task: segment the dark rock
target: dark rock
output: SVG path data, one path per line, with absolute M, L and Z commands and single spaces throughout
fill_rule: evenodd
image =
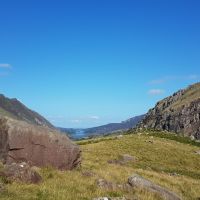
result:
M 167 200 L 181 200 L 181 198 L 177 196 L 177 194 L 158 185 L 157 185 L 150 181 L 136 174 L 135 174 L 128 178 L 128 182 L 132 187 L 136 188 L 145 189 L 151 192 L 157 193 L 159 195 L 164 199 Z
M 153 144 L 155 142 L 152 140 L 147 140 L 144 142 Z
M 14 162 L 16 163 L 25 162 L 29 163 L 32 166 L 44 167 L 51 166 L 63 170 L 70 170 L 80 165 L 80 151 L 79 147 L 71 142 L 66 135 L 62 135 L 58 132 L 52 129 L 44 127 L 32 125 L 25 122 L 6 118 L 0 118 L 0 160 L 5 164 L 10 164 Z
M 0 176 L 1 176 L 8 181 L 18 181 L 26 183 L 33 183 L 35 184 L 41 182 L 42 180 L 41 176 L 26 163 L 22 162 L 24 163 L 13 163 L 9 165 L 5 165 L 4 170 L 0 172 Z

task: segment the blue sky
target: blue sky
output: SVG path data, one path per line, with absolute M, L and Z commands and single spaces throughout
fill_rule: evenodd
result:
M 157 101 L 169 95 L 177 90 L 200 80 L 200 0 L 194 0 L 94 0 L 64 1 L 58 0 L 28 0 L 8 0 L 0 2 L 0 92 L 9 97 L 15 97 L 32 109 L 37 111 L 46 117 L 56 126 L 71 127 L 90 127 L 111 122 L 118 122 L 133 116 L 147 112 Z

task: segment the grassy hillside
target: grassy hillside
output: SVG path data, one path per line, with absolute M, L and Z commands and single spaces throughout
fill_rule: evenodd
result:
M 156 200 L 161 199 L 156 195 L 143 190 L 136 190 L 126 191 L 122 189 L 120 190 L 107 190 L 98 188 L 96 184 L 96 179 L 103 178 L 114 183 L 126 183 L 129 176 L 134 173 L 142 175 L 142 176 L 175 192 L 185 200 L 196 200 L 200 195 L 200 155 L 196 154 L 195 151 L 200 150 L 200 147 L 183 143 L 172 140 L 173 138 L 169 137 L 168 139 L 145 134 L 131 134 L 123 136 L 121 139 L 116 139 L 115 136 L 98 139 L 88 140 L 79 142 L 82 150 L 82 155 L 83 159 L 81 168 L 70 172 L 61 172 L 50 168 L 39 170 L 44 179 L 43 183 L 39 185 L 29 185 L 14 183 L 7 185 L 7 191 L 0 195 L 0 199 L 11 200 L 15 200 L 17 199 L 24 200 L 84 200 L 91 199 L 95 197 L 106 196 L 115 196 L 136 197 L 139 199 Z M 109 164 L 107 160 L 118 159 L 123 154 L 128 154 L 137 157 L 137 160 L 128 163 L 124 165 Z M 93 176 L 84 176 L 83 172 L 89 172 L 93 174 Z
M 171 108 L 175 109 L 181 107 L 183 105 L 189 104 L 191 102 L 199 98 L 200 98 L 200 83 L 197 83 L 191 86 L 187 89 L 186 90 L 184 94 L 178 101 L 171 105 Z
M 182 96 L 175 102 L 167 108 L 167 110 L 172 109 L 176 110 L 177 109 L 192 102 L 193 101 L 194 101 L 200 98 L 200 83 L 195 83 L 197 84 L 194 84 L 185 89 L 185 90 Z

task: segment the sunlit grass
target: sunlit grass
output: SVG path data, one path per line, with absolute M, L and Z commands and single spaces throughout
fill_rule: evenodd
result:
M 96 179 L 103 178 L 111 182 L 121 184 L 126 183 L 129 176 L 134 173 L 139 174 L 175 192 L 184 199 L 197 199 L 200 195 L 200 156 L 194 153 L 200 148 L 195 146 L 178 142 L 163 138 L 154 137 L 144 134 L 140 135 L 133 134 L 127 135 L 120 139 L 116 139 L 116 137 L 110 137 L 98 139 L 88 140 L 78 142 L 81 146 L 83 159 L 81 168 L 77 169 L 73 171 L 63 172 L 49 168 L 40 170 L 40 172 L 44 180 L 40 185 L 30 185 L 15 183 L 7 185 L 7 192 L 6 192 L 0 196 L 1 199 L 10 200 L 15 200 L 17 199 L 24 200 L 86 200 L 101 196 L 114 196 L 137 197 L 140 199 L 155 200 L 161 199 L 160 197 L 145 190 L 133 190 L 129 191 L 123 190 L 107 190 L 98 188 L 96 184 Z M 133 161 L 124 165 L 109 164 L 107 160 L 118 159 L 121 154 L 128 154 L 137 157 L 137 161 Z M 81 174 L 85 171 L 90 171 L 94 173 L 94 176 L 88 177 Z M 176 176 L 172 176 L 170 173 L 176 173 Z M 149 139 L 154 142 L 150 144 Z

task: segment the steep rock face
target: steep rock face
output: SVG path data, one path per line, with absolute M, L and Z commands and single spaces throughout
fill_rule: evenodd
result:
M 197 139 L 200 139 L 200 82 L 191 86 L 184 90 L 181 90 L 169 97 L 168 97 L 161 101 L 157 103 L 153 109 L 150 109 L 146 116 L 139 125 L 138 127 L 154 129 L 159 130 L 165 130 L 174 132 L 178 133 L 182 133 L 186 136 L 193 136 Z
M 26 162 L 33 166 L 37 166 L 41 167 L 52 166 L 59 169 L 66 170 L 70 170 L 76 167 L 80 164 L 80 150 L 78 146 L 74 144 L 69 140 L 67 136 L 63 135 L 56 131 L 52 129 L 44 127 L 32 125 L 25 122 L 11 119 L 7 118 L 0 118 L 0 160 L 4 163 L 9 164 L 15 162 L 17 163 L 22 162 Z

